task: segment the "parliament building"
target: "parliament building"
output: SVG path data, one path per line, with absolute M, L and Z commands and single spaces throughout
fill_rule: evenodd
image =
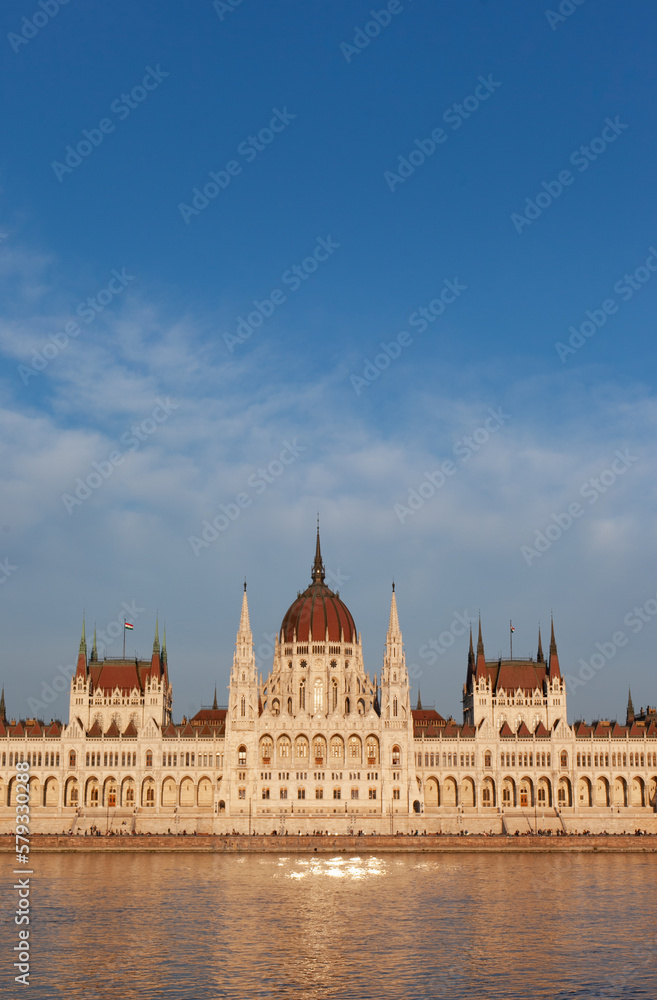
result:
M 15 829 L 16 763 L 29 761 L 31 832 L 172 833 L 401 833 L 657 832 L 657 715 L 652 708 L 635 715 L 630 703 L 625 724 L 606 721 L 568 725 L 566 684 L 561 672 L 553 624 L 546 657 L 539 632 L 535 659 L 486 659 L 480 623 L 476 645 L 470 633 L 461 724 L 430 709 L 412 706 L 394 584 L 381 675 L 366 670 L 354 617 L 339 596 L 326 585 L 318 531 L 310 585 L 290 604 L 277 634 L 271 669 L 266 678 L 258 678 L 245 584 L 226 708 L 202 708 L 193 718 L 175 723 L 165 635 L 161 645 L 156 627 L 151 659 L 99 658 L 95 638 L 89 653 L 83 627 L 75 673 L 71 680 L 68 724 L 32 719 L 7 721 L 3 698 L 0 708 L 0 833 Z

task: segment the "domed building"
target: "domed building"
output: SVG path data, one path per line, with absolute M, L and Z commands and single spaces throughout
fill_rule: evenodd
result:
M 71 679 L 68 723 L 7 719 L 3 690 L 0 700 L 0 833 L 14 830 L 19 770 L 29 766 L 31 832 L 174 833 L 422 833 L 633 832 L 638 828 L 657 833 L 657 714 L 653 708 L 635 714 L 630 697 L 625 725 L 607 721 L 567 724 L 566 681 L 561 670 L 553 626 L 545 657 L 539 630 L 536 657 L 486 659 L 480 621 L 475 647 L 471 629 L 463 696 L 463 724 L 443 717 L 434 709 L 412 708 L 394 584 L 380 678 L 365 669 L 361 640 L 351 611 L 326 582 L 318 530 L 309 586 L 290 604 L 275 638 L 271 671 L 258 678 L 245 584 L 226 707 L 202 708 L 192 719 L 173 722 L 173 691 L 165 635 L 160 645 L 157 623 L 150 658 L 106 657 L 94 638 L 89 654 L 84 629 Z M 458 625 L 465 640 L 467 624 Z
M 326 585 L 318 530 L 310 584 L 294 601 L 285 614 L 275 642 L 272 670 L 264 680 L 258 682 L 245 588 L 231 681 L 226 733 L 227 758 L 238 762 L 236 775 L 230 774 L 229 801 L 224 804 L 233 816 L 244 815 L 246 801 L 256 801 L 258 815 L 272 815 L 282 822 L 313 816 L 316 829 L 318 815 L 352 824 L 349 816 L 386 818 L 388 830 L 395 811 L 407 816 L 415 801 L 418 813 L 421 807 L 415 779 L 410 695 L 394 589 L 380 692 L 376 680 L 364 668 L 361 639 L 351 613 L 341 598 Z

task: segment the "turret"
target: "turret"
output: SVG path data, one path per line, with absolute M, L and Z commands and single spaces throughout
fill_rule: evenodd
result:
M 549 653 L 548 679 L 552 681 L 556 678 L 561 678 L 559 663 L 555 638 L 553 619 L 551 621 L 551 637 Z
M 410 719 L 410 693 L 403 646 L 403 640 L 399 622 L 394 582 L 393 582 L 389 620 L 384 657 L 381 687 L 381 704 L 382 716 L 387 719 Z
M 85 621 L 83 615 L 82 632 L 80 642 L 75 676 L 86 679 L 87 675 L 87 652 L 85 630 Z

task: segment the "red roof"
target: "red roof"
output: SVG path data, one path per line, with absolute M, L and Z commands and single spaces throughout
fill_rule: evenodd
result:
M 105 737 L 114 737 L 118 738 L 120 736 L 120 732 L 117 725 L 115 720 L 112 721 L 108 729 L 105 733 Z
M 225 720 L 227 713 L 227 709 L 201 709 L 190 720 L 192 725 L 208 725 L 216 728 L 220 728 L 225 724 Z
M 45 737 L 60 737 L 63 730 L 62 726 L 58 721 L 53 721 L 48 728 L 45 733 Z
M 351 613 L 341 600 L 324 582 L 317 580 L 310 585 L 293 603 L 285 614 L 281 627 L 281 642 L 292 643 L 296 634 L 296 642 L 308 642 L 311 634 L 313 641 L 324 642 L 328 630 L 328 641 L 338 643 L 342 641 L 348 643 L 357 642 L 356 627 Z
M 544 661 L 501 660 L 499 661 L 487 661 L 485 665 L 486 674 L 490 677 L 492 690 L 496 692 L 502 689 L 508 692 L 512 692 L 518 689 L 532 692 L 537 689 L 543 691 L 547 671 L 547 667 Z
M 550 734 L 544 725 L 541 720 L 537 726 L 534 734 L 536 738 L 550 738 Z
M 524 721 L 522 721 L 517 731 L 517 736 L 520 738 L 531 738 L 532 734 Z
M 94 662 L 89 665 L 89 673 L 95 689 L 101 689 L 113 691 L 118 688 L 123 691 L 130 692 L 136 688 L 141 692 L 144 688 L 144 677 L 150 673 L 151 666 L 150 662 L 130 660 L 122 661 L 106 660 L 99 663 Z
M 501 738 L 514 738 L 514 735 L 507 721 L 505 721 L 500 730 L 499 734 Z
M 95 721 L 90 729 L 87 733 L 87 737 L 91 737 L 96 738 L 102 736 L 102 731 L 98 721 Z
M 131 718 L 123 734 L 124 737 L 132 738 L 136 738 L 138 734 L 134 723 Z

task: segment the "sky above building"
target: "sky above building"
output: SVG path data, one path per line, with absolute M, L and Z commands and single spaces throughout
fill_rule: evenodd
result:
M 273 638 L 291 601 L 309 584 L 318 511 L 328 582 L 348 604 L 363 638 L 367 670 L 380 672 L 393 577 L 414 698 L 460 720 L 470 621 L 481 615 L 486 657 L 508 656 L 512 620 L 514 656 L 535 656 L 539 621 L 546 646 L 552 613 L 572 720 L 623 717 L 630 684 L 635 707 L 656 702 L 657 623 L 654 326 L 657 286 L 655 11 L 650 5 L 536 0 L 360 3 L 349 0 L 194 0 L 8 2 L 0 12 L 4 142 L 0 168 L 0 672 L 10 716 L 67 717 L 69 665 L 74 664 L 84 612 L 89 636 L 95 622 L 108 656 L 121 656 L 123 617 L 132 622 L 126 651 L 149 656 L 157 617 L 165 623 L 176 720 L 226 693 L 245 577 L 259 669 L 270 669 Z

